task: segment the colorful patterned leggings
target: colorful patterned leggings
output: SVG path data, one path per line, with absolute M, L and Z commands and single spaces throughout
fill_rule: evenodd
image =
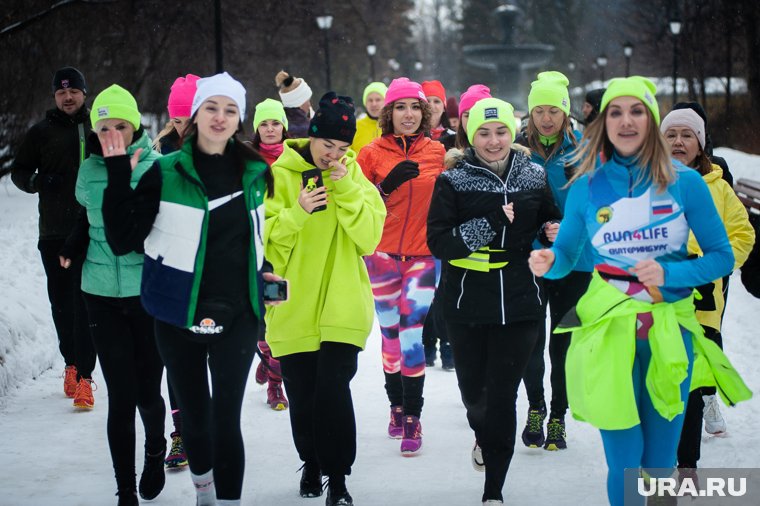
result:
M 420 256 L 407 259 L 394 258 L 380 251 L 373 255 L 365 258 L 371 282 L 382 338 L 382 349 L 383 369 L 386 374 L 386 387 L 392 405 L 403 404 L 407 413 L 407 396 L 401 399 L 402 392 L 396 392 L 405 378 L 423 378 L 425 371 L 425 359 L 422 338 L 423 325 L 435 291 L 436 272 L 435 261 L 432 256 Z M 421 388 L 419 388 L 419 407 L 415 406 L 409 414 L 413 414 L 421 408 Z M 402 382 L 389 380 L 390 375 L 397 376 L 400 372 Z

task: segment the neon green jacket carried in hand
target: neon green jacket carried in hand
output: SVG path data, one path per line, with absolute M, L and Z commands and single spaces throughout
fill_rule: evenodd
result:
M 372 254 L 380 241 L 386 214 L 385 206 L 375 186 L 367 180 L 356 161 L 354 151 L 348 150 L 345 163 L 348 173 L 336 182 L 329 178 L 330 171 L 322 171 L 322 177 L 329 197 L 326 210 L 308 214 L 298 202 L 304 171 L 316 168 L 300 155 L 298 150 L 308 149 L 309 139 L 286 140 L 283 153 L 272 167 L 275 184 L 274 196 L 266 199 L 265 255 L 277 274 L 289 281 L 289 301 L 266 309 L 267 339 L 274 357 L 318 350 L 322 341 L 343 342 L 364 348 L 374 320 L 374 305 L 368 273 L 362 256 Z
M 681 398 L 680 385 L 687 377 L 688 359 L 682 336 L 682 329 L 691 334 L 694 347 L 694 362 L 690 390 L 704 386 L 716 386 L 721 398 L 729 405 L 751 398 L 752 393 L 717 345 L 704 337 L 703 329 L 697 320 L 692 296 L 673 303 L 650 303 L 634 299 L 603 280 L 595 271 L 588 292 L 577 302 L 576 313 L 579 321 L 576 326 L 565 319 L 554 332 L 573 332 L 566 360 L 566 381 L 569 406 L 575 419 L 588 422 L 600 429 L 611 430 L 628 429 L 640 423 L 632 379 L 636 345 L 636 314 L 652 312 L 653 325 L 649 332 L 652 357 L 646 373 L 646 386 L 655 408 L 662 417 L 671 420 L 684 411 L 686 400 Z

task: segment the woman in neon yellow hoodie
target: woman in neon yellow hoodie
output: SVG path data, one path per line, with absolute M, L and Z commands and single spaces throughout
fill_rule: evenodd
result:
M 352 99 L 329 92 L 320 100 L 319 109 L 310 123 L 308 139 L 287 140 L 282 154 L 272 168 L 275 180 L 275 193 L 266 203 L 265 252 L 277 273 L 290 281 L 289 301 L 267 312 L 267 340 L 274 356 L 281 361 L 284 383 L 290 402 L 290 415 L 294 440 L 299 456 L 304 463 L 300 486 L 301 497 L 321 496 L 323 474 L 329 477 L 327 504 L 353 504 L 345 485 L 345 476 L 349 474 L 356 455 L 356 429 L 349 383 L 357 369 L 357 355 L 364 347 L 374 321 L 374 305 L 369 278 L 362 256 L 372 254 L 380 240 L 386 213 L 384 204 L 376 189 L 364 176 L 349 147 L 356 131 Z M 316 168 L 320 171 L 324 185 L 314 188 L 303 184 L 303 172 Z

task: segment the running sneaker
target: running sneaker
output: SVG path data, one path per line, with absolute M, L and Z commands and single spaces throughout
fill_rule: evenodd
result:
M 703 416 L 705 424 L 704 427 L 706 432 L 713 435 L 721 435 L 727 431 L 726 423 L 721 413 L 716 395 L 712 395 L 704 395 L 702 396 L 704 403 Z
M 81 378 L 77 384 L 76 390 L 73 399 L 73 404 L 74 408 L 91 410 L 94 406 L 94 401 L 93 390 L 97 390 L 97 385 L 90 379 Z
M 485 472 L 485 466 L 482 453 L 482 450 L 476 440 L 473 448 L 471 452 L 471 462 L 472 466 L 476 471 L 481 472 Z
M 408 415 L 403 417 L 403 436 L 400 448 L 400 450 L 403 456 L 414 456 L 420 451 L 422 444 L 422 432 L 420 420 L 417 416 Z
M 178 469 L 186 467 L 188 464 L 187 456 L 184 450 L 184 446 L 181 434 L 177 432 L 173 432 L 171 435 L 171 448 L 164 462 L 166 469 Z
M 77 385 L 77 369 L 75 365 L 65 366 L 65 370 L 63 375 L 64 381 L 63 385 L 64 393 L 67 398 L 72 398 L 75 396 Z
M 529 408 L 528 415 L 525 428 L 522 434 L 522 440 L 525 445 L 530 448 L 541 448 L 545 441 L 545 437 L 543 429 L 543 423 L 547 415 L 545 405 L 538 409 Z
M 403 408 L 400 404 L 395 406 L 391 406 L 390 411 L 390 419 L 388 427 L 388 436 L 393 439 L 401 439 L 403 436 L 403 427 L 402 423 L 403 413 Z
M 287 409 L 289 405 L 287 400 L 282 390 L 282 382 L 269 381 L 267 392 L 267 403 L 269 404 L 270 408 L 276 411 L 282 411 Z
M 564 419 L 560 418 L 550 418 L 547 427 L 547 434 L 544 446 L 544 450 L 554 451 L 567 448 L 565 424 Z

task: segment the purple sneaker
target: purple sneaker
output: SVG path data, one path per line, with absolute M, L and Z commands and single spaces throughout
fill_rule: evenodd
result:
M 419 453 L 422 445 L 422 433 L 421 424 L 418 417 L 414 416 L 405 416 L 403 420 L 403 438 L 400 446 L 402 456 L 413 456 Z
M 402 424 L 403 412 L 403 407 L 399 405 L 394 405 L 396 406 L 391 406 L 390 417 L 388 428 L 388 436 L 393 439 L 401 439 L 403 436 L 403 428 Z

